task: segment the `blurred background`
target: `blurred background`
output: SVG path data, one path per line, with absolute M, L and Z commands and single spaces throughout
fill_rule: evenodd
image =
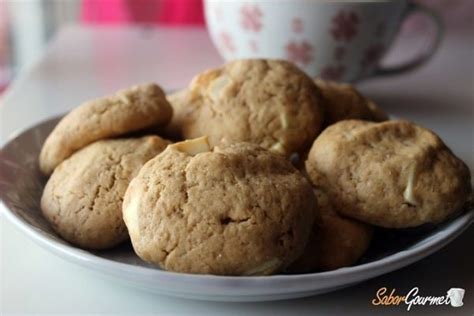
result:
M 69 24 L 80 24 L 92 27 L 97 26 L 105 26 L 136 25 L 146 28 L 158 26 L 169 27 L 178 27 L 189 26 L 204 27 L 203 7 L 202 0 L 0 0 L 0 95 L 16 75 L 37 59 L 45 48 L 48 41 L 63 27 Z M 415 1 L 437 10 L 441 14 L 448 29 L 465 29 L 474 30 L 474 0 L 419 0 Z M 407 21 L 403 28 L 402 32 L 416 32 L 429 27 L 425 19 L 414 16 Z

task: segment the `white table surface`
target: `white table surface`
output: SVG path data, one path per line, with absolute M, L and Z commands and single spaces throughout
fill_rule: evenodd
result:
M 406 314 L 405 306 L 393 307 L 372 306 L 370 302 L 380 287 L 395 288 L 401 294 L 418 285 L 422 295 L 444 295 L 450 287 L 461 287 L 466 289 L 463 308 L 416 306 L 409 314 L 452 315 L 474 315 L 474 227 L 472 226 L 455 241 L 437 253 L 413 265 L 344 290 L 304 299 L 276 302 L 250 303 L 220 303 L 186 300 L 154 295 L 103 280 L 94 273 L 56 257 L 32 242 L 6 220 L 1 209 L 1 297 L 0 305 L 2 314 L 25 313 L 87 313 L 192 315 L 242 314 L 299 314 L 337 314 L 366 315 L 370 313 L 385 314 Z M 52 42 L 47 51 L 33 67 L 21 75 L 7 92 L 0 104 L 0 145 L 22 130 L 47 118 L 73 108 L 82 101 L 140 82 L 155 81 L 168 90 L 185 86 L 196 72 L 222 63 L 205 32 L 200 29 L 161 29 L 103 28 L 89 29 L 78 27 L 70 27 L 63 30 Z M 389 113 L 415 121 L 436 131 L 474 171 L 473 123 L 474 113 L 474 42 L 472 34 L 448 33 L 439 52 L 428 65 L 417 71 L 400 77 L 378 79 L 362 83 L 360 88 L 384 107 Z

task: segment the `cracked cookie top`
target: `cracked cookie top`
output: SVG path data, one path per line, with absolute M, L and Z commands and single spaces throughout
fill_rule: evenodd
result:
M 308 147 L 320 131 L 323 117 L 319 90 L 309 77 L 291 63 L 278 60 L 247 59 L 230 62 L 222 67 L 201 73 L 194 78 L 186 92 L 174 95 L 170 99 L 176 114 L 175 122 L 179 125 L 183 138 L 192 138 L 207 135 L 212 146 L 223 142 L 251 142 L 278 153 L 285 155 L 300 151 Z
M 205 138 L 169 145 L 165 151 L 144 165 L 137 176 L 131 182 L 124 198 L 123 213 L 135 252 L 144 260 L 171 271 L 206 274 L 235 275 L 261 275 L 279 272 L 297 258 L 304 249 L 313 222 L 315 198 L 310 184 L 287 160 L 256 145 L 248 143 L 239 143 L 211 149 Z
M 144 163 L 162 151 L 169 143 L 157 136 L 147 136 L 143 138 L 106 140 L 96 142 L 78 151 L 59 165 L 55 170 L 46 185 L 41 200 L 41 207 L 44 215 L 56 232 L 66 240 L 83 248 L 96 249 L 110 248 L 127 239 L 129 235 L 123 222 L 121 209 L 123 196 L 130 181 L 138 172 Z
M 471 193 L 470 171 L 466 165 L 452 153 L 439 137 L 429 130 L 407 121 L 391 121 L 376 123 L 354 120 L 345 120 L 329 126 L 315 141 L 310 151 L 305 165 L 307 173 L 313 185 L 328 193 L 337 211 L 343 214 L 368 223 L 389 228 L 407 228 L 429 223 L 439 223 L 461 208 Z
M 172 109 L 168 102 L 162 89 L 157 84 L 143 84 L 119 91 L 114 95 L 97 99 L 83 103 L 65 116 L 57 125 L 47 138 L 40 153 L 39 161 L 40 169 L 44 174 L 49 175 L 53 172 L 54 168 L 76 151 L 97 140 L 114 137 L 154 126 L 161 126 L 168 123 L 172 114 Z

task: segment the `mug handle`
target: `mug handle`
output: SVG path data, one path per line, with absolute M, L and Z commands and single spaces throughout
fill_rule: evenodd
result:
M 443 37 L 444 29 L 443 23 L 441 18 L 435 11 L 423 6 L 417 4 L 413 2 L 409 2 L 404 18 L 412 14 L 416 13 L 420 13 L 428 17 L 433 23 L 436 29 L 436 34 L 429 48 L 424 52 L 414 59 L 410 61 L 405 62 L 399 65 L 388 67 L 378 66 L 374 72 L 374 76 L 384 76 L 389 75 L 400 74 L 405 72 L 410 71 L 422 65 L 428 61 L 434 54 L 439 46 Z

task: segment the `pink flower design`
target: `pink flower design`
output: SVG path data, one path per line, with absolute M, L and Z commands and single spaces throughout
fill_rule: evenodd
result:
M 335 66 L 328 65 L 323 68 L 320 74 L 320 77 L 325 80 L 334 80 L 336 81 L 341 80 L 344 74 L 346 69 L 343 65 L 339 65 Z
M 305 40 L 301 41 L 303 42 L 298 43 L 294 41 L 290 41 L 285 48 L 286 50 L 287 57 L 290 61 L 304 65 L 309 64 L 313 59 L 313 49 L 312 45 Z
M 240 10 L 241 20 L 241 25 L 243 29 L 250 31 L 259 32 L 262 27 L 262 23 L 261 20 L 263 15 L 260 9 L 257 5 L 243 5 Z
M 385 48 L 383 44 L 379 43 L 376 43 L 371 45 L 365 50 L 363 58 L 361 62 L 361 66 L 364 68 L 371 66 L 377 63 L 383 55 Z
M 227 51 L 233 52 L 236 50 L 234 45 L 232 36 L 229 33 L 223 32 L 219 34 L 219 41 L 224 49 L 229 50 Z
M 256 53 L 257 51 L 258 53 L 258 49 L 257 42 L 254 40 L 250 40 L 249 42 L 249 46 L 252 52 Z
M 343 41 L 350 42 L 358 33 L 358 29 L 359 19 L 357 15 L 353 11 L 345 12 L 344 10 L 340 10 L 332 19 L 332 27 L 330 31 L 334 39 L 338 41 Z
M 304 29 L 303 20 L 302 22 L 301 18 L 296 17 L 292 19 L 291 24 L 292 31 L 296 33 L 302 33 Z
M 333 53 L 334 57 L 337 61 L 340 61 L 344 56 L 346 52 L 345 47 L 341 46 L 339 46 L 335 48 Z

